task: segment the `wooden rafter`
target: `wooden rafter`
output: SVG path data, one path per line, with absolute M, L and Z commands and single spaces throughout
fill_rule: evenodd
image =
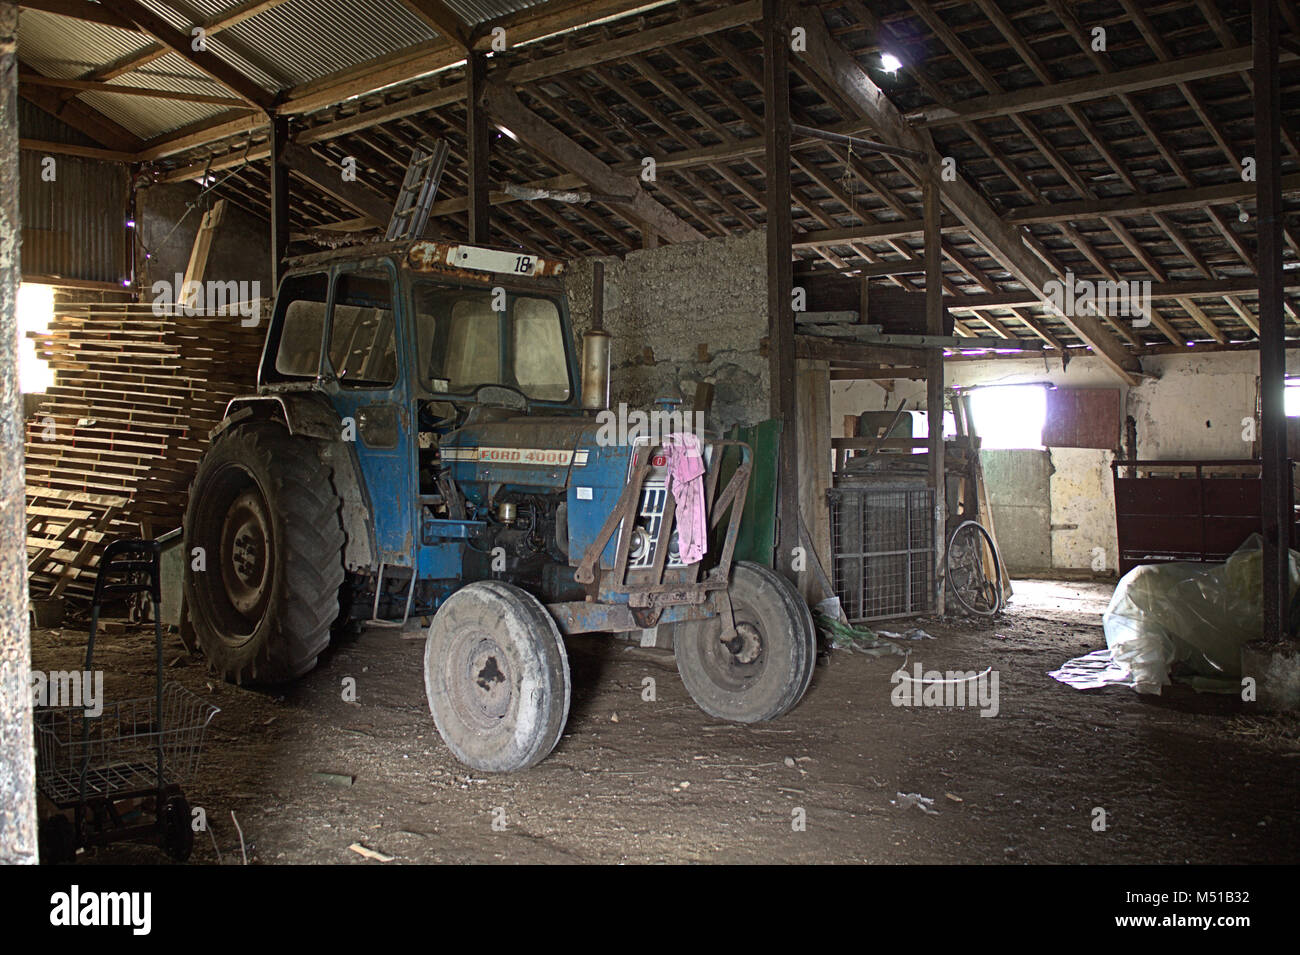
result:
M 807 63 L 828 81 L 835 84 L 863 115 L 875 124 L 877 139 L 932 155 L 937 152 L 930 136 L 911 127 L 871 78 L 829 33 L 818 10 L 803 19 L 808 41 Z M 1060 279 L 1039 259 L 1030 252 L 1015 229 L 1002 221 L 992 207 L 962 179 L 944 184 L 943 197 L 946 204 L 990 255 L 1019 281 L 1045 301 L 1048 282 Z M 1136 384 L 1139 367 L 1136 359 L 1126 351 L 1095 315 L 1062 315 L 1063 319 L 1120 378 L 1130 384 Z

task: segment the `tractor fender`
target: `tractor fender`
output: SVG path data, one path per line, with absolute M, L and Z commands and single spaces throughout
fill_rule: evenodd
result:
M 371 502 L 365 485 L 355 447 L 351 442 L 342 440 L 343 426 L 340 417 L 323 397 L 309 392 L 235 397 L 228 403 L 224 419 L 211 433 L 212 440 L 230 427 L 246 421 L 262 419 L 277 420 L 284 424 L 290 434 L 311 438 L 323 463 L 330 466 L 336 491 L 342 502 L 342 522 L 346 540 L 344 555 L 345 566 L 350 571 L 368 572 L 378 567 Z

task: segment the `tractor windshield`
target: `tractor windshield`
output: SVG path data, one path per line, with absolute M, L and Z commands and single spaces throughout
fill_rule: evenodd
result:
M 415 315 L 418 330 L 420 371 L 424 387 L 433 393 L 467 394 L 483 384 L 498 384 L 515 388 L 532 400 L 561 402 L 569 399 L 572 393 L 563 322 L 558 305 L 552 298 L 510 291 L 499 297 L 490 289 L 457 287 L 419 281 L 414 288 Z

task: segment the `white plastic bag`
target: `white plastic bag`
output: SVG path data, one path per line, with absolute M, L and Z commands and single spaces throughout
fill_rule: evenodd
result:
M 1179 663 L 1196 675 L 1214 680 L 1239 682 L 1241 677 L 1241 647 L 1262 635 L 1262 537 L 1255 533 L 1223 563 L 1178 562 L 1141 565 L 1121 578 L 1103 618 L 1103 627 L 1113 661 L 1131 672 L 1137 692 L 1160 694 L 1162 686 L 1170 684 L 1169 671 Z M 1290 550 L 1289 568 L 1291 597 L 1300 585 L 1300 554 Z

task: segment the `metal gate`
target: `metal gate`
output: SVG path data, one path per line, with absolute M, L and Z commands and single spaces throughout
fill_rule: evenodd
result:
M 868 486 L 864 487 L 841 487 L 828 490 L 832 544 L 832 585 L 850 622 L 860 622 L 932 612 L 934 597 L 934 496 L 932 488 L 914 485 Z

